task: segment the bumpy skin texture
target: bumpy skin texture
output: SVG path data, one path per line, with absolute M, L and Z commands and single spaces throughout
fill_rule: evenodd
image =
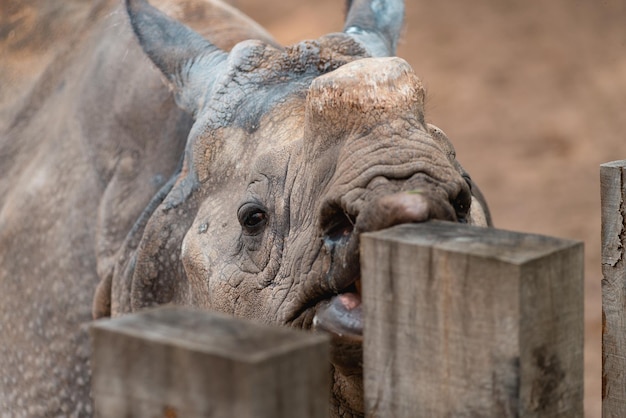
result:
M 282 49 L 262 29 L 231 10 L 203 1 L 163 2 L 157 5 L 200 31 L 210 42 L 140 2 L 130 2 L 133 27 L 142 45 L 138 45 L 126 14 L 111 1 L 73 4 L 72 21 L 31 0 L 20 4 L 42 13 L 35 20 L 53 19 L 54 35 L 70 42 L 56 49 L 46 71 L 20 74 L 5 61 L 0 73 L 16 77 L 25 90 L 14 110 L 2 96 L 0 130 L 0 342 L 0 412 L 9 416 L 91 416 L 86 325 L 93 316 L 115 316 L 163 303 L 193 305 L 267 322 L 310 328 L 319 302 L 347 289 L 358 276 L 358 234 L 402 223 L 441 219 L 485 225 L 489 219 L 484 200 L 455 159 L 453 147 L 442 132 L 425 123 L 423 87 L 409 66 L 399 58 L 375 59 L 366 56 L 392 53 L 399 30 L 397 2 L 389 2 L 386 15 L 368 15 L 368 1 L 353 1 L 345 31 Z M 332 416 L 362 416 L 361 372 L 335 364 Z M 20 54 L 36 53 L 36 46 L 23 37 Z M 64 30 L 69 23 L 80 29 L 71 34 Z

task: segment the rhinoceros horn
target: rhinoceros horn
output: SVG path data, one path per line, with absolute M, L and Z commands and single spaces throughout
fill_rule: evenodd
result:
M 358 130 L 369 130 L 377 124 L 381 124 L 392 116 L 405 116 L 409 118 L 416 118 L 420 125 L 425 126 L 424 117 L 424 87 L 407 62 L 398 57 L 361 59 L 347 64 L 333 72 L 316 78 L 309 89 L 306 108 L 305 134 L 308 138 L 307 145 L 311 147 L 328 148 L 334 140 L 343 141 L 347 136 L 359 134 Z M 315 151 L 309 150 L 315 155 Z

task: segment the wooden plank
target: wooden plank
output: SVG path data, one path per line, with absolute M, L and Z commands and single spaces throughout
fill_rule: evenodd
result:
M 602 304 L 603 322 L 602 345 L 603 354 L 602 361 L 603 366 L 602 377 L 602 411 L 605 418 L 626 417 L 626 269 L 624 260 L 625 230 L 624 226 L 626 187 L 626 161 L 616 161 L 601 165 L 600 171 L 601 187 L 602 225 L 601 231 L 602 243 Z
M 364 327 L 364 380 L 366 416 L 387 417 L 583 417 L 583 246 L 580 242 L 442 222 L 429 222 L 423 224 L 403 225 L 363 236 L 361 250 Z
M 327 417 L 330 388 L 329 343 L 327 336 L 281 327 L 274 327 L 246 321 L 215 313 L 171 307 L 166 307 L 95 323 L 91 329 L 93 349 L 92 365 L 93 371 L 92 386 L 97 416 L 102 418 L 137 417 L 222 417 L 226 418 Z

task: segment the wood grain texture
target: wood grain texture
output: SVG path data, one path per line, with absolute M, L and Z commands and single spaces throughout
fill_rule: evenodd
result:
M 424 224 L 404 225 L 364 236 L 361 245 L 364 321 L 364 374 L 366 417 L 583 417 L 583 243 L 541 236 L 441 222 L 430 222 Z
M 137 417 L 217 417 L 224 418 L 327 417 L 330 388 L 329 343 L 327 336 L 286 328 L 273 327 L 246 321 L 215 313 L 170 307 L 166 307 L 104 321 L 97 321 L 91 330 L 93 347 L 92 365 L 93 369 L 92 388 L 98 418 Z
M 625 231 L 624 226 L 626 185 L 626 161 L 616 161 L 601 165 L 600 172 L 601 188 L 602 224 L 601 232 L 602 242 L 602 310 L 603 314 L 602 353 L 603 372 L 602 377 L 602 410 L 604 418 L 626 417 L 626 268 L 624 262 Z

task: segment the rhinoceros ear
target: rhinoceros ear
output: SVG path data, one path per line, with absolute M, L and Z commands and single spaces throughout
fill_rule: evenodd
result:
M 202 36 L 183 24 L 167 16 L 143 0 L 125 0 L 132 27 L 144 51 L 165 76 L 173 87 L 178 105 L 193 114 L 198 110 L 201 93 L 210 87 L 216 76 L 207 75 L 217 73 L 221 64 L 227 59 L 227 54 L 206 40 Z M 206 68 L 214 70 L 208 72 Z
M 372 57 L 395 56 L 397 43 L 402 27 L 404 16 L 404 0 L 348 0 L 348 12 L 343 32 L 349 35 L 363 46 Z

